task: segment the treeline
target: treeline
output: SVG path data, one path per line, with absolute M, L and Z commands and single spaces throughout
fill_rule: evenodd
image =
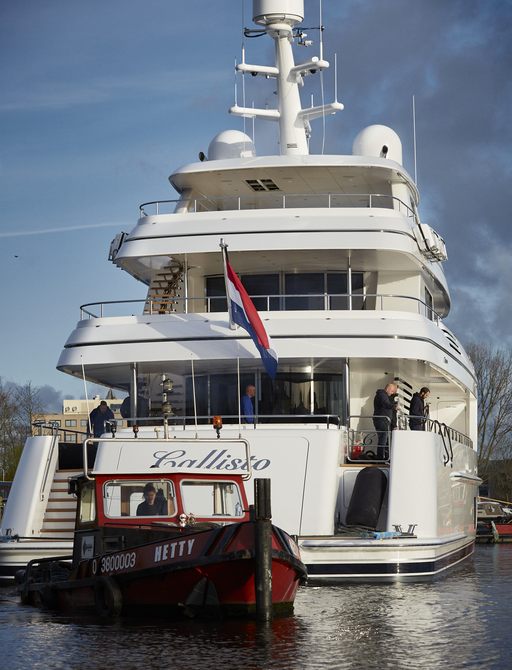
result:
M 4 384 L 0 378 L 0 478 L 6 481 L 12 481 L 27 436 L 31 435 L 31 427 L 32 421 L 37 420 L 45 410 L 41 397 L 41 389 L 34 387 L 29 383 L 22 386 L 12 383 Z
M 512 351 L 508 349 L 498 349 L 482 344 L 471 344 L 466 349 L 473 362 L 478 383 L 478 465 L 479 475 L 488 486 L 490 495 L 501 499 L 512 500 Z

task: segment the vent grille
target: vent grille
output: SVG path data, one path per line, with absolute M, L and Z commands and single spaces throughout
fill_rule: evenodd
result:
M 279 188 L 272 179 L 264 178 L 266 179 L 251 179 L 245 180 L 248 185 L 256 192 L 269 191 L 279 191 Z

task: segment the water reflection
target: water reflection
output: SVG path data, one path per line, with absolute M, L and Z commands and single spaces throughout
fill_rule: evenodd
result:
M 431 584 L 359 585 L 300 588 L 293 617 L 275 620 L 265 625 L 249 621 L 172 621 L 127 619 L 117 622 L 100 622 L 94 618 L 73 619 L 19 605 L 13 589 L 0 589 L 0 648 L 11 670 L 27 667 L 57 669 L 148 668 L 217 669 L 222 667 L 249 670 L 272 669 L 341 669 L 476 668 L 490 670 L 509 667 L 507 650 L 511 609 L 509 594 L 512 586 L 512 546 L 478 546 L 474 562 L 450 577 Z

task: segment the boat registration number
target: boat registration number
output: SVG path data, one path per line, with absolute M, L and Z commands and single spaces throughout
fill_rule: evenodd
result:
M 136 552 L 128 552 L 119 554 L 103 556 L 100 560 L 100 572 L 102 574 L 115 572 L 135 567 L 136 559 Z M 93 574 L 96 574 L 98 567 L 98 563 L 96 559 L 93 559 L 92 570 Z

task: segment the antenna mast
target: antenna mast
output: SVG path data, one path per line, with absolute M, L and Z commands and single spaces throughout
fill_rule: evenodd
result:
M 267 119 L 279 122 L 280 138 L 280 154 L 285 155 L 305 155 L 309 154 L 308 139 L 309 120 L 342 111 L 343 105 L 337 101 L 324 105 L 302 109 L 299 91 L 305 77 L 328 68 L 330 64 L 322 58 L 316 57 L 295 66 L 292 45 L 295 37 L 300 36 L 300 44 L 307 45 L 311 43 L 302 39 L 304 35 L 297 32 L 295 26 L 304 20 L 304 0 L 253 0 L 253 22 L 264 27 L 260 30 L 245 31 L 245 35 L 254 37 L 265 33 L 273 39 L 275 44 L 275 66 L 265 66 L 246 63 L 245 59 L 236 68 L 239 72 L 276 79 L 277 87 L 278 105 L 277 109 L 261 109 L 235 105 L 229 109 L 231 113 L 242 117 Z M 320 40 L 320 51 L 323 52 L 322 40 Z

